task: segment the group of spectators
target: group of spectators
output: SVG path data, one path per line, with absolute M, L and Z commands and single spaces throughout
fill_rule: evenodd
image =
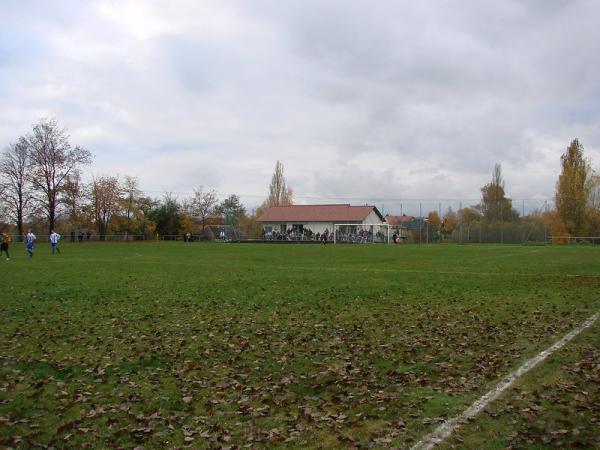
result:
M 343 232 L 337 231 L 336 241 L 348 243 L 363 243 L 382 242 L 386 242 L 386 235 L 379 231 L 375 233 L 370 229 L 366 229 L 356 228 L 351 231 Z
M 317 233 L 312 232 L 312 230 L 305 228 L 301 231 L 293 228 L 289 228 L 284 232 L 278 231 L 266 232 L 263 228 L 262 233 L 262 239 L 265 240 L 290 241 L 314 241 L 327 243 L 328 242 L 333 242 L 334 237 L 333 232 L 331 232 L 327 229 L 322 233 L 317 232 Z
M 345 229 L 339 229 L 334 232 L 330 232 L 327 228 L 323 233 L 313 233 L 310 229 L 304 228 L 301 232 L 293 228 L 288 228 L 285 232 L 279 231 L 266 232 L 263 228 L 262 235 L 262 240 L 292 241 L 305 241 L 322 242 L 326 243 L 334 241 L 348 243 L 371 243 L 376 242 L 383 243 L 387 242 L 387 235 L 380 231 L 374 233 L 372 229 L 357 227 L 350 227 Z M 397 244 L 402 242 L 405 238 L 396 232 L 392 235 L 393 243 Z
M 70 236 L 70 242 L 75 243 L 77 238 L 77 242 L 84 242 L 84 240 L 89 242 L 91 238 L 92 234 L 89 230 L 85 231 L 79 231 L 77 234 L 75 231 L 71 231 Z

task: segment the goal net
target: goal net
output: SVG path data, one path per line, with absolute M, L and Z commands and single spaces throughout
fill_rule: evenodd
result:
M 389 244 L 391 239 L 390 232 L 390 224 L 372 224 L 341 223 L 337 224 L 334 224 L 333 233 L 333 243 L 378 243 Z

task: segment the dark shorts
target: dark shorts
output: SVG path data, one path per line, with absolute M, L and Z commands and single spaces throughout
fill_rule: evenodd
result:
M 34 246 L 33 242 L 30 242 L 26 244 L 26 248 L 32 250 Z
M 4 242 L 0 244 L 0 251 L 8 251 L 9 248 L 9 244 L 5 242 Z

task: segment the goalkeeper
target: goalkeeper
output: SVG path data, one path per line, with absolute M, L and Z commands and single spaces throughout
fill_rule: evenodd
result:
M 0 231 L 0 241 L 1 239 L 0 248 L 0 258 L 2 255 L 2 253 L 6 253 L 6 261 L 10 260 L 9 250 L 9 246 L 11 242 L 11 240 L 10 236 L 2 231 Z

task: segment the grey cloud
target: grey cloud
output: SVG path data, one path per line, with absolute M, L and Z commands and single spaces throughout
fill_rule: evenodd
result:
M 128 34 L 129 27 L 96 14 L 101 2 L 60 4 L 56 11 L 35 10 L 45 3 L 32 1 L 8 8 L 1 25 L 8 21 L 23 44 L 10 41 L 6 33 L 0 35 L 0 53 L 20 56 L 5 58 L 0 99 L 8 108 L 0 112 L 0 140 L 7 142 L 42 115 L 55 116 L 96 155 L 102 171 L 132 171 L 149 190 L 190 190 L 200 184 L 253 197 L 265 193 L 275 159 L 283 160 L 289 181 L 299 194 L 328 197 L 385 198 L 479 197 L 479 187 L 488 181 L 494 163 L 502 162 L 508 184 L 519 196 L 552 196 L 560 154 L 574 136 L 581 138 L 590 156 L 600 158 L 600 79 L 598 15 L 600 8 L 595 2 L 534 1 L 414 3 L 304 0 L 300 1 L 215 2 L 206 6 L 181 0 L 169 8 L 160 2 L 122 2 L 125 6 L 149 8 L 155 19 L 165 21 L 165 29 L 143 37 Z M 74 51 L 68 42 L 77 42 L 84 51 Z

